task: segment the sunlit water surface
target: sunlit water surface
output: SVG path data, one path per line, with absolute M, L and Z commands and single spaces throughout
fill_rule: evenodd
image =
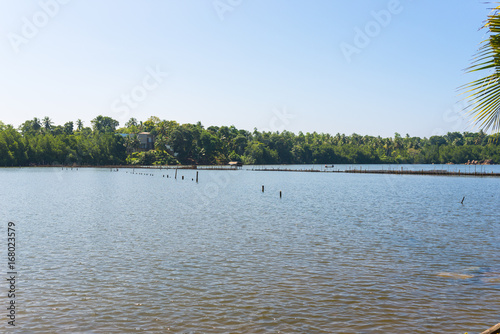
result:
M 279 333 L 472 333 L 482 331 L 500 321 L 500 231 L 499 178 L 358 174 L 301 173 L 242 171 L 199 171 L 199 184 L 194 170 L 178 171 L 177 181 L 174 170 L 133 170 L 40 168 L 24 169 L 0 169 L 2 223 L 6 232 L 7 221 L 16 222 L 18 271 L 16 328 L 23 333 L 134 333 Z M 6 283 L 0 286 L 3 303 L 7 304 Z M 0 328 L 8 328 L 4 316 Z M 2 258 L 7 259 L 4 243 Z

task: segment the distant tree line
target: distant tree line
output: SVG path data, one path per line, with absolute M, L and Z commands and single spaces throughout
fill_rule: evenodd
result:
M 465 163 L 470 160 L 490 160 L 494 163 L 500 163 L 499 134 L 488 135 L 483 132 L 450 132 L 446 135 L 427 138 L 403 136 L 397 133 L 392 138 L 338 134 L 334 135 L 321 133 L 261 132 L 256 129 L 252 132 L 231 126 L 211 126 L 206 128 L 199 122 L 195 124 L 180 124 L 175 121 L 162 120 L 154 116 L 141 123 L 132 117 L 121 129 L 117 120 L 104 116 L 99 116 L 91 121 L 91 127 L 85 127 L 81 120 L 55 126 L 49 117 L 41 119 L 36 118 L 26 121 L 17 128 L 0 122 L 0 166 L 18 166 L 63 164 L 96 165 L 133 164 L 147 165 L 160 164 L 225 164 L 231 161 L 240 161 L 246 164 L 322 164 L 429 163 Z M 154 150 L 145 151 L 140 149 L 138 135 L 142 132 L 149 132 L 155 136 Z
M 17 129 L 10 125 L 6 125 L 0 122 L 0 166 L 19 166 L 65 164 L 97 165 L 118 164 L 124 163 L 127 156 L 122 137 L 114 133 L 118 122 L 108 118 L 100 116 L 93 120 L 93 129 L 84 126 L 82 121 L 78 120 L 75 127 L 74 122 L 68 122 L 63 125 L 54 126 L 49 117 L 41 119 L 36 118 L 26 121 Z

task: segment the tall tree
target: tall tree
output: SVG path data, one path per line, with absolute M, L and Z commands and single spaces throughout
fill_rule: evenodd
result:
M 64 132 L 69 135 L 73 134 L 73 131 L 74 123 L 70 121 L 71 122 L 66 122 L 64 125 Z
M 41 129 L 41 124 L 40 120 L 36 117 L 34 117 L 31 124 L 32 125 L 32 129 L 35 131 L 37 131 Z
M 80 119 L 79 118 L 76 122 L 78 132 L 79 130 L 80 132 L 83 128 L 83 121 Z
M 136 118 L 130 118 L 130 120 L 125 123 L 125 127 L 129 128 L 132 127 L 136 127 L 138 124 L 138 122 Z
M 52 127 L 53 123 L 51 119 L 47 116 L 43 118 L 42 122 L 43 126 L 46 131 L 50 131 Z

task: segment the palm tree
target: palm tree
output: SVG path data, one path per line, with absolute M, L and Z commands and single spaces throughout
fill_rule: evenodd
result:
M 487 131 L 490 127 L 494 131 L 500 131 L 500 5 L 497 5 L 487 19 L 483 27 L 489 30 L 490 33 L 488 39 L 484 40 L 478 51 L 477 55 L 473 59 L 472 64 L 467 70 L 468 73 L 486 70 L 491 71 L 490 74 L 483 77 L 461 87 L 461 89 L 465 90 L 466 98 L 469 102 L 465 109 L 467 111 L 474 116 L 475 123 Z
M 32 126 L 33 130 L 37 131 L 40 130 L 41 126 L 41 124 L 40 120 L 36 117 L 34 117 L 32 122 Z
M 140 146 L 140 141 L 137 134 L 133 134 L 132 137 L 131 144 L 131 148 L 134 150 L 138 150 Z
M 161 151 L 165 151 L 166 149 L 167 143 L 167 139 L 165 136 L 161 135 L 160 135 L 156 137 L 155 142 L 155 150 Z
M 133 147 L 133 137 L 132 139 L 131 135 L 127 135 L 129 136 L 125 137 L 124 144 L 122 144 L 126 147 L 126 151 L 128 155 L 129 154 L 133 151 L 132 145 Z
M 125 123 L 125 127 L 129 128 L 131 127 L 135 127 L 139 124 L 138 123 L 136 118 L 130 118 L 130 120 L 129 121 Z
M 126 148 L 127 155 L 137 150 L 140 146 L 140 141 L 137 135 L 138 134 L 129 134 L 125 139 L 124 144 L 123 144 Z
M 53 123 L 51 119 L 47 116 L 43 118 L 42 122 L 44 127 L 46 131 L 49 131 L 51 128 Z

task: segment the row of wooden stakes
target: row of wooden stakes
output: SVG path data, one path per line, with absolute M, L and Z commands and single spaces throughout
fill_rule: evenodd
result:
M 156 174 L 146 173 L 135 173 L 135 170 L 133 170 L 131 174 L 142 175 L 150 176 L 154 176 Z M 198 184 L 199 180 L 199 176 L 198 174 L 199 172 L 197 170 L 196 175 L 196 181 Z M 176 168 L 174 178 L 177 179 L 177 170 Z M 184 180 L 184 176 L 181 176 L 181 179 Z M 169 178 L 169 175 L 167 175 L 167 178 Z M 194 178 L 192 178 L 192 181 L 194 181 Z M 164 177 L 165 177 L 165 175 L 161 175 Z M 118 169 L 115 170 L 118 171 Z M 112 169 L 111 171 L 113 171 Z M 126 173 L 128 173 L 127 171 Z

